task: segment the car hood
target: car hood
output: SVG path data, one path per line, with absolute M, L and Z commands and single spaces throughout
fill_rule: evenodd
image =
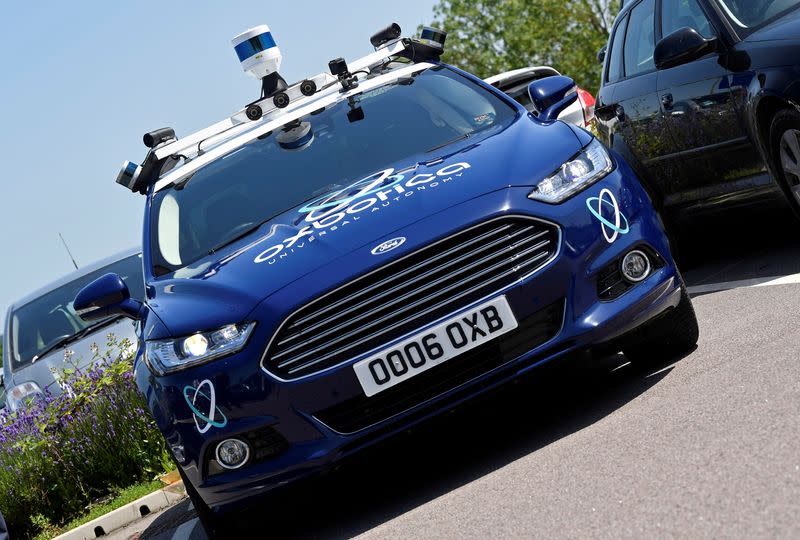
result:
M 353 278 L 367 271 L 379 261 L 374 257 L 346 257 L 353 251 L 390 240 L 395 232 L 417 221 L 484 194 L 511 186 L 532 185 L 550 174 L 580 150 L 580 141 L 570 127 L 560 122 L 545 125 L 524 114 L 502 132 L 475 142 L 467 140 L 449 146 L 424 162 L 399 163 L 388 172 L 384 184 L 338 206 L 318 200 L 281 214 L 244 239 L 173 274 L 154 280 L 148 288 L 148 305 L 165 325 L 164 332 L 177 336 L 244 321 L 257 304 L 279 289 L 321 267 L 341 261 L 351 266 Z M 153 334 L 149 338 L 163 337 Z
M 796 9 L 792 11 L 753 33 L 744 40 L 747 42 L 757 42 L 783 40 L 796 40 L 800 39 L 800 9 Z

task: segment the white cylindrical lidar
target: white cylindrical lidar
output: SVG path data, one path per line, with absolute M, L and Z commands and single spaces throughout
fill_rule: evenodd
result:
M 273 38 L 267 25 L 259 25 L 240 34 L 232 39 L 232 43 L 242 66 L 243 70 L 259 79 L 279 70 L 282 58 L 281 53 Z

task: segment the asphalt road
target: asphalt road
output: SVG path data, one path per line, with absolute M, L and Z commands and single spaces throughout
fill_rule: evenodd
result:
M 242 537 L 484 538 L 507 537 L 575 538 L 665 537 L 800 538 L 800 227 L 782 211 L 738 214 L 734 221 L 710 220 L 696 227 L 682 245 L 683 264 L 701 326 L 700 345 L 689 355 L 655 366 L 630 365 L 622 354 L 603 359 L 593 366 L 553 365 L 537 370 L 533 376 L 399 438 L 335 472 L 241 517 L 249 529 Z M 167 540 L 204 537 L 188 501 L 111 537 Z

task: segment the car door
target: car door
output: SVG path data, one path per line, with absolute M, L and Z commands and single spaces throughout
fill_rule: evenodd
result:
M 724 195 L 741 189 L 742 179 L 764 172 L 760 157 L 748 135 L 731 87 L 738 84 L 732 73 L 720 63 L 720 54 L 713 52 L 692 62 L 659 71 L 658 82 L 658 94 L 662 110 L 675 144 L 675 152 L 663 158 L 669 168 L 677 173 L 664 183 L 666 207 L 692 207 L 697 204 L 706 204 Z M 682 27 L 691 27 L 707 38 L 720 37 L 712 19 L 697 0 L 660 0 L 660 36 L 666 36 Z
M 595 112 L 600 124 L 599 129 L 605 143 L 622 154 L 640 174 L 646 171 L 644 179 L 657 204 L 663 196 L 661 186 L 672 174 L 659 159 L 674 152 L 674 144 L 664 120 L 657 92 L 657 73 L 653 59 L 655 40 L 656 0 L 642 0 L 618 21 L 611 39 L 606 64 L 605 83 L 599 94 Z

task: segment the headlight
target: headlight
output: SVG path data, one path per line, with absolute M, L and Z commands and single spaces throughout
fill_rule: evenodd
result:
M 527 196 L 531 199 L 551 203 L 559 203 L 596 182 L 608 174 L 614 167 L 607 151 L 597 139 L 593 139 L 578 155 L 565 163 L 552 175 L 537 184 L 533 191 Z
M 243 348 L 256 323 L 252 322 L 235 325 L 228 325 L 211 332 L 202 332 L 181 338 L 173 339 L 146 341 L 145 357 L 152 367 L 162 375 L 235 353 Z
M 26 382 L 15 386 L 8 391 L 6 401 L 8 407 L 11 411 L 15 411 L 22 407 L 26 404 L 38 398 L 43 396 L 43 392 L 36 383 L 31 381 L 32 382 Z

